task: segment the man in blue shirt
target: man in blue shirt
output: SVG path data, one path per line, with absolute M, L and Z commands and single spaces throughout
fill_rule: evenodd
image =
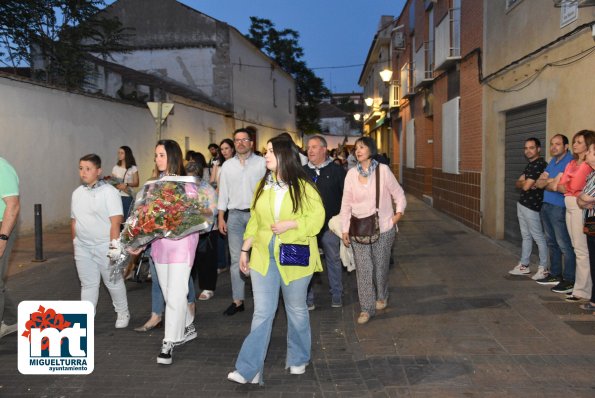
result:
M 555 285 L 551 290 L 560 293 L 572 292 L 575 279 L 576 258 L 566 224 L 565 213 L 564 195 L 556 191 L 552 191 L 551 184 L 557 175 L 564 172 L 566 166 L 573 158 L 572 154 L 568 151 L 569 141 L 567 137 L 561 134 L 557 134 L 550 139 L 550 152 L 552 159 L 536 183 L 537 187 L 545 190 L 542 208 L 540 212 L 550 256 L 550 267 L 549 274 L 536 282 L 543 285 Z M 562 254 L 564 258 L 564 267 L 562 267 Z

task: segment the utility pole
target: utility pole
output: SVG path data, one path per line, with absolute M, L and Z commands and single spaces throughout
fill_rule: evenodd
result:
M 147 105 L 155 121 L 156 125 L 156 141 L 161 140 L 162 125 L 167 118 L 174 106 L 174 103 L 165 103 L 160 101 L 158 102 L 147 102 Z

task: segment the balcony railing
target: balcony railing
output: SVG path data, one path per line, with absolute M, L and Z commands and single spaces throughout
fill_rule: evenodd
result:
M 433 58 L 434 57 L 433 50 L 433 42 L 424 42 L 422 47 L 415 53 L 414 58 L 414 68 L 415 72 L 414 81 L 415 87 L 425 84 L 433 80 L 434 61 Z
M 425 57 L 424 80 L 433 80 L 434 62 L 434 44 L 433 40 L 428 42 L 424 42 Z
M 414 94 L 413 79 L 413 71 L 410 63 L 406 63 L 401 69 L 400 77 L 401 87 L 400 95 L 402 99 L 403 98 L 410 96 Z
M 436 28 L 435 35 L 435 66 L 437 70 L 445 67 L 452 62 L 460 59 L 460 15 L 460 8 L 454 8 L 449 10 L 448 14 Z

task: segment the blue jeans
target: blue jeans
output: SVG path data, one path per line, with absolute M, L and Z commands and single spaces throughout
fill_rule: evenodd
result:
M 250 216 L 250 212 L 243 212 L 236 210 L 230 210 L 227 222 L 227 235 L 231 261 L 230 270 L 230 274 L 232 289 L 232 296 L 234 301 L 237 300 L 243 301 L 245 297 L 245 286 L 244 277 L 239 268 L 239 260 L 241 249 L 243 242 L 243 236 Z
M 557 277 L 561 276 L 565 281 L 574 282 L 575 278 L 576 258 L 575 254 L 568 231 L 565 218 L 566 212 L 566 208 L 547 203 L 544 203 L 540 212 L 550 257 L 550 274 Z M 562 268 L 562 254 L 564 257 L 564 268 Z
M 131 196 L 121 196 L 121 199 L 123 207 L 123 219 L 125 222 L 130 213 L 132 202 L 133 204 L 133 197 Z
M 152 313 L 162 316 L 164 312 L 165 308 L 165 300 L 160 286 L 158 277 L 154 262 L 152 258 L 153 257 L 149 257 L 149 261 L 152 285 L 151 289 L 152 307 Z M 188 293 L 187 298 L 189 303 L 195 303 L 196 294 L 192 277 L 190 277 L 189 280 Z M 150 248 L 146 250 L 150 250 Z
M 530 258 L 534 239 L 536 243 L 539 251 L 539 266 L 547 270 L 548 260 L 548 250 L 542 226 L 539 212 L 530 209 L 517 202 L 517 213 L 522 239 L 521 264 L 529 266 L 530 262 Z
M 310 361 L 311 347 L 311 332 L 309 320 L 309 314 L 306 303 L 307 288 L 312 275 L 291 282 L 286 286 L 282 281 L 273 253 L 274 236 L 269 247 L 271 255 L 268 271 L 266 276 L 252 270 L 251 275 L 254 299 L 254 312 L 250 332 L 243 342 L 240 352 L 236 361 L 236 369 L 246 380 L 251 380 L 260 372 L 262 377 L 264 362 L 268 349 L 273 324 L 279 301 L 279 290 L 282 291 L 288 323 L 287 330 L 287 348 L 286 367 L 304 365 Z
M 6 281 L 5 276 L 8 270 L 8 263 L 11 252 L 16 239 L 16 231 L 14 231 L 9 236 L 9 238 L 6 244 L 5 250 L 2 256 L 0 256 L 0 320 L 6 324 L 13 324 L 17 322 L 18 314 L 17 307 L 14 302 L 9 296 L 5 286 Z
M 329 282 L 329 291 L 334 300 L 341 300 L 343 290 L 342 281 L 342 263 L 340 257 L 340 245 L 342 244 L 340 238 L 329 229 L 327 229 L 323 234 L 321 238 L 321 243 L 324 253 L 324 264 L 327 274 Z M 314 303 L 314 293 L 311 285 L 308 290 L 307 302 L 309 305 Z

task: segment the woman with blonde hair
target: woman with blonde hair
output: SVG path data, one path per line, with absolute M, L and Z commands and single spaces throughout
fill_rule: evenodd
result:
M 591 173 L 592 169 L 586 161 L 586 155 L 591 144 L 595 143 L 595 134 L 588 130 L 581 130 L 575 134 L 572 140 L 572 148 L 575 158 L 566 167 L 564 173 L 556 177 L 554 187 L 558 192 L 564 193 L 566 210 L 566 223 L 576 257 L 575 281 L 562 281 L 567 283 L 566 289 L 555 287 L 554 291 L 562 293 L 572 293 L 564 300 L 574 302 L 591 298 L 591 288 L 589 254 L 586 236 L 583 232 L 583 210 L 578 206 L 577 198 L 582 192 L 585 186 L 587 176 Z

